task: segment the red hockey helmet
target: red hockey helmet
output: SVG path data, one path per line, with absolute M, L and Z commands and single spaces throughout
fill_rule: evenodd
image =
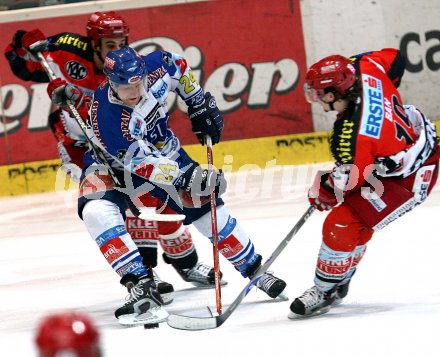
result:
M 87 35 L 92 41 L 95 46 L 99 43 L 99 39 L 104 38 L 120 38 L 124 37 L 127 38 L 129 34 L 129 29 L 128 25 L 122 17 L 114 11 L 108 12 L 96 12 L 91 15 L 86 25 Z
M 52 357 L 57 355 L 62 352 L 71 353 L 72 356 L 85 357 L 96 357 L 100 356 L 99 338 L 99 334 L 93 323 L 86 315 L 76 312 L 61 313 L 53 314 L 46 317 L 41 321 L 37 331 L 36 342 L 41 357 Z
M 355 83 L 356 79 L 356 73 L 352 62 L 348 59 L 340 55 L 333 55 L 324 58 L 311 66 L 306 75 L 306 83 L 304 87 L 307 99 L 310 103 L 319 100 L 325 93 L 325 89 L 332 87 L 343 96 Z

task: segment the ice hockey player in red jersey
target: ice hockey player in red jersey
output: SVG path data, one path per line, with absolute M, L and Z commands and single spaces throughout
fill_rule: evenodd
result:
M 57 140 L 58 150 L 64 169 L 74 181 L 79 181 L 83 165 L 83 157 L 87 147 L 87 140 L 66 106 L 66 99 L 72 99 L 83 118 L 87 118 L 87 105 L 94 91 L 105 78 L 102 71 L 104 59 L 109 51 L 120 49 L 128 43 L 129 27 L 125 20 L 116 11 L 92 13 L 86 25 L 87 36 L 66 32 L 47 37 L 38 29 L 28 31 L 18 30 L 4 52 L 14 74 L 22 80 L 45 83 L 50 81 L 48 76 L 38 61 L 36 53 L 41 51 L 58 78 L 48 84 L 48 94 L 59 109 L 49 116 L 49 124 Z M 214 286 L 214 271 L 211 267 L 199 262 L 189 229 L 180 221 L 167 222 L 163 221 L 146 221 L 136 217 L 127 209 L 126 216 L 126 228 L 138 247 L 145 265 L 154 268 L 157 264 L 157 246 L 159 241 L 164 251 L 164 261 L 172 264 L 181 276 L 182 268 L 187 274 L 181 278 L 198 286 Z M 173 289 L 172 285 L 159 279 L 152 269 L 159 291 L 166 302 L 171 302 Z M 157 207 L 162 214 L 170 215 L 176 213 L 168 207 L 162 208 L 163 204 L 158 200 L 146 194 L 142 202 L 148 207 Z
M 403 105 L 398 89 L 405 69 L 405 60 L 397 49 L 387 48 L 381 50 L 364 53 L 348 58 L 338 55 L 326 57 L 311 66 L 306 75 L 305 94 L 309 102 L 319 103 L 325 112 L 336 111 L 337 115 L 330 138 L 331 151 L 336 163 L 333 169 L 328 171 L 319 171 L 308 194 L 309 202 L 321 211 L 330 210 L 323 225 L 323 236 L 315 271 L 314 285 L 291 303 L 289 318 L 308 317 L 328 312 L 332 305 L 340 303 L 347 294 L 350 281 L 365 253 L 367 244 L 373 234 L 423 202 L 427 197 L 437 181 L 440 152 L 435 127 L 425 115 L 413 105 Z
M 94 323 L 89 316 L 83 313 L 71 311 L 55 313 L 46 316 L 41 320 L 38 326 L 35 338 L 35 342 L 38 350 L 38 357 L 44 357 L 68 356 L 77 357 L 103 357 L 100 342 L 100 334 Z

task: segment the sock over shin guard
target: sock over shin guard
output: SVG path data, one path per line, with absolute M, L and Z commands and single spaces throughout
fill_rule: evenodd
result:
M 258 259 L 259 255 L 255 253 L 254 245 L 237 222 L 235 218 L 231 217 L 228 211 L 224 206 L 217 207 L 218 246 L 219 252 L 234 265 L 235 268 L 240 271 L 243 276 L 247 277 L 246 271 L 255 264 Z M 192 224 L 204 235 L 208 237 L 212 240 L 212 230 L 210 213 L 207 213 Z
M 138 277 L 148 276 L 148 272 L 144 266 L 139 252 L 136 245 L 126 230 L 123 218 L 118 206 L 110 201 L 102 200 L 94 200 L 88 202 L 83 209 L 83 220 L 89 233 L 96 242 L 105 258 L 115 271 L 122 277 L 128 274 L 132 274 Z

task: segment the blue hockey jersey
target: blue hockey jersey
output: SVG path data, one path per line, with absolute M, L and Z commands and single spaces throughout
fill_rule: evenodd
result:
M 141 99 L 135 107 L 127 106 L 114 95 L 107 80 L 103 81 L 94 94 L 89 111 L 89 136 L 96 145 L 102 148 L 107 155 L 112 166 L 117 169 L 124 168 L 155 183 L 164 184 L 175 184 L 182 172 L 181 163 L 179 159 L 180 142 L 168 126 L 169 115 L 166 101 L 170 92 L 174 92 L 182 98 L 188 106 L 196 106 L 202 103 L 204 99 L 204 93 L 184 58 L 176 54 L 164 51 L 156 51 L 146 56 L 142 56 L 146 62 L 148 71 L 148 88 L 145 89 Z M 90 150 L 86 155 L 85 160 L 86 166 L 99 162 Z

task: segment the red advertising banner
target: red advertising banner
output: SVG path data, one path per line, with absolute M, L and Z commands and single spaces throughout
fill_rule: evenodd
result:
M 310 107 L 304 100 L 302 87 L 306 65 L 299 1 L 233 0 L 218 0 L 177 5 L 117 11 L 130 25 L 130 45 L 143 54 L 162 48 L 185 56 L 204 89 L 214 95 L 225 117 L 225 127 L 222 140 L 233 140 L 309 132 L 313 131 Z M 46 84 L 25 82 L 13 76 L 5 57 L 0 55 L 0 71 L 2 103 L 0 130 L 0 165 L 57 158 L 56 143 L 48 126 L 48 116 L 53 109 L 46 92 Z M 17 29 L 29 30 L 38 28 L 47 36 L 67 31 L 85 34 L 85 26 L 90 14 L 0 24 L 0 30 L 3 46 L 9 43 Z M 171 98 L 171 116 L 170 125 L 184 144 L 193 144 L 197 142 L 190 125 L 184 106 L 175 98 Z

